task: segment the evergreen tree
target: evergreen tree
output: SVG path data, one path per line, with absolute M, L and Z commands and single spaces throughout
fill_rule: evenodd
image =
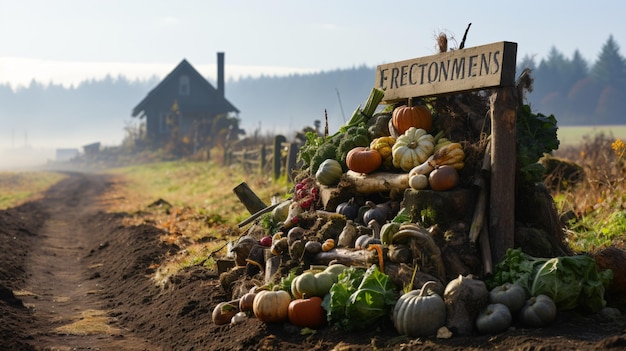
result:
M 574 52 L 571 60 L 568 61 L 564 68 L 563 76 L 564 80 L 564 84 L 568 87 L 570 87 L 580 80 L 584 79 L 589 75 L 589 70 L 587 61 L 583 57 L 578 49 L 574 51 Z
M 555 93 L 562 95 L 570 88 L 564 86 L 563 81 L 565 74 L 565 67 L 567 66 L 568 62 L 564 55 L 553 46 L 550 51 L 546 59 L 542 59 L 534 75 L 536 86 L 535 88 L 538 95 L 552 95 Z
M 611 35 L 603 46 L 600 54 L 592 70 L 592 75 L 595 80 L 602 84 L 609 85 L 619 88 L 624 88 L 626 81 L 626 61 L 619 53 L 619 48 L 612 35 Z
M 603 46 L 600 54 L 592 70 L 592 78 L 599 84 L 601 92 L 595 110 L 595 119 L 597 123 L 608 124 L 616 124 L 623 123 L 623 116 L 622 112 L 626 107 L 626 61 L 619 53 L 619 47 L 611 34 Z

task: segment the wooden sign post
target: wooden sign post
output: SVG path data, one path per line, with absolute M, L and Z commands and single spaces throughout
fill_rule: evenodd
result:
M 391 103 L 416 97 L 433 96 L 489 89 L 493 89 L 491 100 L 491 176 L 489 228 L 491 243 L 492 259 L 498 262 L 505 254 L 507 249 L 514 247 L 516 137 L 515 128 L 518 101 L 515 86 L 515 77 L 517 44 L 510 42 L 500 42 L 377 66 L 375 86 L 385 91 L 384 102 Z

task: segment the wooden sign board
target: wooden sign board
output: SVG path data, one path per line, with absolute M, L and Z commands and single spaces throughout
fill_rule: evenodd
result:
M 377 66 L 375 86 L 385 91 L 384 102 L 391 102 L 414 97 L 438 95 L 455 92 L 464 92 L 502 86 L 511 86 L 515 84 L 515 76 L 517 44 L 512 42 L 499 42 L 491 44 L 459 50 Z

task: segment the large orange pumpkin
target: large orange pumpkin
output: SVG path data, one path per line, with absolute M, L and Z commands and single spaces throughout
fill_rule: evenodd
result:
M 378 169 L 382 164 L 382 157 L 379 151 L 365 147 L 356 147 L 348 152 L 346 159 L 346 164 L 349 169 L 355 172 L 367 174 L 372 172 Z
M 403 105 L 394 109 L 391 120 L 393 126 L 400 135 L 405 133 L 410 127 L 414 127 L 418 129 L 423 129 L 430 133 L 432 126 L 432 115 L 429 109 L 422 105 L 410 106 Z

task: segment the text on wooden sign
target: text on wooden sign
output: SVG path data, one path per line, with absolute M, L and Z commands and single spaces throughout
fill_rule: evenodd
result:
M 413 97 L 437 95 L 454 92 L 462 92 L 501 86 L 509 86 L 514 84 L 515 74 L 517 43 L 508 42 L 499 42 L 491 44 L 459 50 L 377 66 L 375 86 L 385 91 L 384 101 L 388 102 Z

